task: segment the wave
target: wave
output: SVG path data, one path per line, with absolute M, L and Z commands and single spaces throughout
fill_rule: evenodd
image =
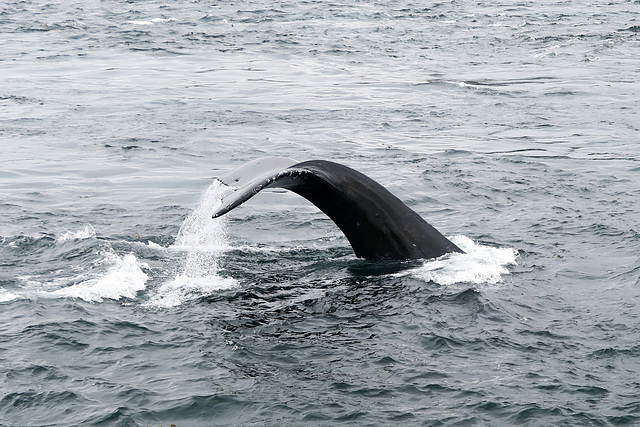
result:
M 82 240 L 92 238 L 96 236 L 95 230 L 91 224 L 86 224 L 83 228 L 74 232 L 68 230 L 60 236 L 56 238 L 56 242 L 60 243 L 72 240 Z

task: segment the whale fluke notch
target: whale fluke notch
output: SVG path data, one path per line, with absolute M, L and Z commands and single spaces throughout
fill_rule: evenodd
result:
M 399 260 L 435 258 L 451 252 L 464 252 L 380 184 L 363 174 L 346 166 L 331 161 L 315 160 L 302 162 L 282 157 L 268 157 L 254 160 L 218 178 L 223 183 L 237 189 L 223 198 L 221 207 L 212 214 L 214 218 L 221 216 L 245 202 L 265 188 L 284 188 L 294 192 L 310 201 L 329 217 L 344 233 L 357 256 L 366 259 L 388 259 Z

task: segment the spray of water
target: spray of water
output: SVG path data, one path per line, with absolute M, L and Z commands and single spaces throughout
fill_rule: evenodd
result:
M 215 180 L 203 195 L 197 207 L 185 220 L 178 233 L 175 243 L 171 248 L 186 253 L 184 264 L 175 278 L 159 287 L 157 294 L 149 301 L 149 305 L 157 307 L 170 307 L 182 304 L 186 301 L 210 294 L 218 290 L 236 286 L 237 282 L 233 279 L 220 276 L 220 254 L 229 249 L 226 236 L 225 222 L 223 218 L 212 219 L 211 215 L 230 188 Z

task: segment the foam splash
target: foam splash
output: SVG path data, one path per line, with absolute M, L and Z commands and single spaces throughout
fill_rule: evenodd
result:
M 17 277 L 24 283 L 20 289 L 12 291 L 1 289 L 0 294 L 0 303 L 21 299 L 46 298 L 78 298 L 88 302 L 101 302 L 105 299 L 119 300 L 123 298 L 133 299 L 137 297 L 137 292 L 145 289 L 148 276 L 142 269 L 149 267 L 144 263 L 140 263 L 133 254 L 119 256 L 112 252 L 105 252 L 103 257 L 94 263 L 99 269 L 106 268 L 101 274 L 93 271 L 85 271 L 72 277 L 57 277 L 44 281 L 37 277 L 29 276 Z
M 155 250 L 163 250 L 166 249 L 162 246 L 156 243 L 149 240 L 146 245 L 148 247 Z
M 50 292 L 44 292 L 44 295 L 59 297 L 64 297 L 79 298 L 89 302 L 101 302 L 105 299 L 119 300 L 122 298 L 127 298 L 132 299 L 136 297 L 137 292 L 145 289 L 145 285 L 148 277 L 141 268 L 149 268 L 146 264 L 138 262 L 136 258 L 133 254 L 128 254 L 121 257 L 111 253 L 107 253 L 104 262 L 110 265 L 106 273 L 99 278 L 89 279 L 77 284 Z
M 177 20 L 174 18 L 152 18 L 154 19 L 144 21 L 140 20 L 134 20 L 126 21 L 126 23 L 134 25 L 146 26 L 150 26 L 156 24 L 172 22 L 174 22 Z
M 210 295 L 214 292 L 220 290 L 228 289 L 236 286 L 237 282 L 235 279 L 222 277 L 216 274 L 212 275 L 196 277 L 180 274 L 174 279 L 164 284 L 158 289 L 158 293 L 145 304 L 147 307 L 164 308 L 169 308 L 177 306 L 189 301 L 205 296 Z
M 56 238 L 56 242 L 61 243 L 72 240 L 80 240 L 87 239 L 95 237 L 96 233 L 92 225 L 88 224 L 81 229 L 77 231 L 73 232 L 68 230 L 60 236 Z
M 3 289 L 1 290 L 0 291 L 0 303 L 9 302 L 17 299 L 20 298 L 20 295 L 13 292 L 11 292 Z
M 439 259 L 428 261 L 423 265 L 406 273 L 422 280 L 429 281 L 445 286 L 457 283 L 488 284 L 495 284 L 502 281 L 502 276 L 509 274 L 509 270 L 504 266 L 516 265 L 517 252 L 511 248 L 495 248 L 482 245 L 476 243 L 466 236 L 455 236 L 450 239 L 466 253 L 462 254 L 449 254 Z
M 225 222 L 222 218 L 212 219 L 211 214 L 220 203 L 223 196 L 229 191 L 229 187 L 216 180 L 209 187 L 203 195 L 197 207 L 184 221 L 178 233 L 175 243 L 170 249 L 186 252 L 186 258 L 180 271 L 174 279 L 160 286 L 155 296 L 151 298 L 147 305 L 158 307 L 172 307 L 197 298 L 208 295 L 218 290 L 231 288 L 237 285 L 237 280 L 230 278 L 226 278 L 219 275 L 220 266 L 219 261 L 220 254 L 230 248 L 227 242 Z

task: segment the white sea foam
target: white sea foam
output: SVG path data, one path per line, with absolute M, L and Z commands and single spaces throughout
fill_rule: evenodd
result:
M 60 243 L 71 240 L 81 240 L 95 237 L 95 230 L 91 224 L 87 224 L 81 229 L 74 232 L 72 231 L 67 231 L 55 240 Z
M 164 247 L 154 242 L 150 241 L 148 241 L 147 244 L 148 247 L 154 249 L 158 250 L 162 250 L 165 249 Z
M 152 241 L 148 240 L 146 243 L 138 241 L 130 242 L 125 242 L 132 246 L 135 246 L 139 248 L 151 249 L 157 251 L 166 251 L 168 248 L 165 247 Z
M 222 277 L 216 274 L 206 276 L 192 277 L 184 274 L 180 274 L 173 280 L 162 285 L 158 290 L 158 292 L 146 305 L 151 307 L 164 308 L 174 307 L 182 304 L 188 301 L 209 295 L 216 291 L 231 288 L 237 286 L 237 282 L 235 279 Z
M 4 302 L 24 298 L 28 299 L 39 298 L 79 298 L 89 302 L 100 302 L 104 299 L 119 300 L 123 298 L 135 299 L 139 290 L 144 290 L 149 276 L 142 270 L 149 267 L 144 263 L 140 263 L 132 253 L 121 256 L 109 251 L 94 263 L 95 269 L 84 270 L 70 268 L 69 272 L 61 270 L 54 273 L 60 276 L 43 281 L 40 277 L 27 275 L 17 277 L 22 283 L 22 287 L 12 292 L 0 289 L 0 302 Z M 71 272 L 71 277 L 67 274 Z
M 144 21 L 142 20 L 136 20 L 126 21 L 126 23 L 136 25 L 144 26 L 148 26 L 161 23 L 173 22 L 177 20 L 174 18 L 152 18 L 154 19 Z
M 20 296 L 19 294 L 4 290 L 0 290 L 0 303 L 12 301 L 17 299 L 21 297 Z
M 176 277 L 160 286 L 156 295 L 151 298 L 147 305 L 157 307 L 172 307 L 193 299 L 208 295 L 218 290 L 230 288 L 237 285 L 237 280 L 230 278 L 226 278 L 219 275 L 219 258 L 221 253 L 229 249 L 226 236 L 225 223 L 222 218 L 212 219 L 211 214 L 220 203 L 222 196 L 228 192 L 230 188 L 215 180 L 203 195 L 197 207 L 184 221 L 178 233 L 175 243 L 170 249 L 187 252 L 184 263 Z
M 42 296 L 49 296 L 79 298 L 91 302 L 101 302 L 104 298 L 109 299 L 118 300 L 122 298 L 135 298 L 138 291 L 143 290 L 148 279 L 142 268 L 149 268 L 143 263 L 139 263 L 133 254 L 128 254 L 121 257 L 112 253 L 108 253 L 105 258 L 104 263 L 110 266 L 104 274 L 99 277 L 85 280 L 79 283 L 50 292 L 42 292 Z
M 402 274 L 409 274 L 422 280 L 431 281 L 445 286 L 457 283 L 488 284 L 495 284 L 502 281 L 502 276 L 510 273 L 505 266 L 510 265 L 516 265 L 517 252 L 511 248 L 497 248 L 481 245 L 474 242 L 466 236 L 455 236 L 450 239 L 463 250 L 465 254 L 449 254 L 439 259 L 427 261 L 421 266 Z

